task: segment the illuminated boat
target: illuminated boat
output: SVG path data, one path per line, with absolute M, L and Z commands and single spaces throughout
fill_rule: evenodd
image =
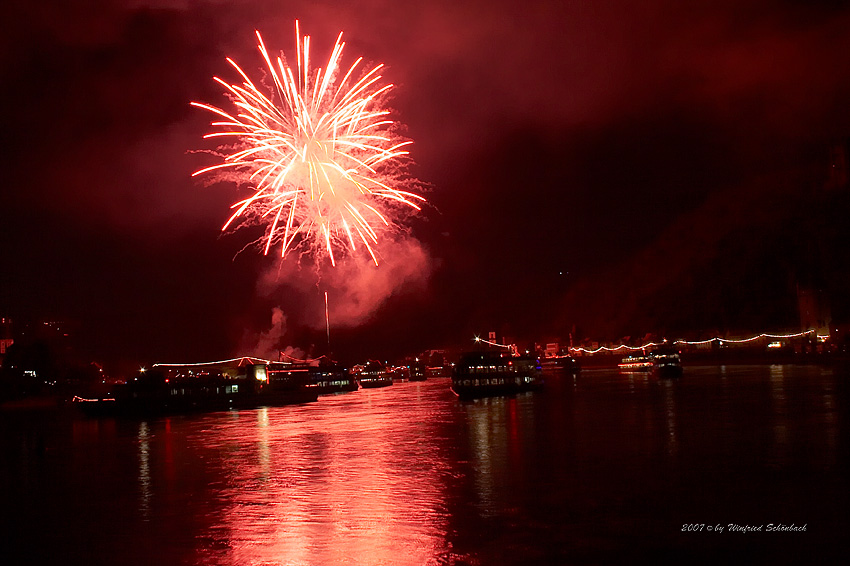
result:
M 543 386 L 542 368 L 537 358 L 526 356 L 513 356 L 507 351 L 476 351 L 463 354 L 454 369 L 451 389 L 460 399 L 472 399 L 482 397 L 509 395 L 536 390 Z
M 566 351 L 561 351 L 563 353 L 548 355 L 540 359 L 544 372 L 564 372 L 572 374 L 576 374 L 580 372 L 580 364 L 576 358 L 571 355 Z
M 155 370 L 144 372 L 130 382 L 115 385 L 108 394 L 94 399 L 75 397 L 73 403 L 89 416 L 140 417 L 159 416 L 288 405 L 317 401 L 318 393 L 307 385 L 306 376 L 268 376 L 265 365 L 251 365 L 246 368 L 246 373 L 236 376 L 214 371 L 182 374 Z
M 622 371 L 631 372 L 651 372 L 655 373 L 660 377 L 677 377 L 683 375 L 683 370 L 679 353 L 671 347 L 664 345 L 648 354 L 639 356 L 631 356 L 624 358 L 618 366 Z
M 670 346 L 664 345 L 653 351 L 652 356 L 654 364 L 654 371 L 661 377 L 680 377 L 683 373 L 683 369 L 679 352 Z
M 393 380 L 391 375 L 383 364 L 377 361 L 371 360 L 364 365 L 358 367 L 354 374 L 357 380 L 362 388 L 378 388 L 393 385 Z
M 295 360 L 288 362 L 277 362 L 269 364 L 267 370 L 270 379 L 278 377 L 294 378 L 299 375 L 305 376 L 306 388 L 313 390 L 319 395 L 331 394 L 344 392 L 355 391 L 359 389 L 358 383 L 342 365 L 323 357 L 318 359 L 309 361 Z
M 623 359 L 618 366 L 621 370 L 628 371 L 652 371 L 654 368 L 654 364 L 653 357 L 648 355 L 642 355 L 640 356 L 629 356 Z

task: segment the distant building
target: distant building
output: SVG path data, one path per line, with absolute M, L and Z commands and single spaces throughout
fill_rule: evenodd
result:
M 543 344 L 535 344 L 535 350 L 537 354 L 544 358 L 552 358 L 557 357 L 560 353 L 560 341 L 548 341 Z

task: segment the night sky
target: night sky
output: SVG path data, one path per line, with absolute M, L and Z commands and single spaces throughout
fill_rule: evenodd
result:
M 285 346 L 325 353 L 323 290 L 330 289 L 332 350 L 345 360 L 398 356 L 469 341 L 476 332 L 542 339 L 548 336 L 606 339 L 628 336 L 792 329 L 798 326 L 796 285 L 815 285 L 828 290 L 836 322 L 849 322 L 848 188 L 829 188 L 831 147 L 850 138 L 850 6 L 843 2 L 451 1 L 416 2 L 156 1 L 10 2 L 0 22 L 0 64 L 2 68 L 2 205 L 0 209 L 0 314 L 22 323 L 61 319 L 73 330 L 79 352 L 106 362 L 203 361 Z M 210 116 L 188 104 L 193 100 L 226 105 L 214 75 L 236 80 L 224 58 L 230 56 L 252 75 L 263 66 L 255 50 L 254 29 L 261 31 L 272 53 L 292 50 L 296 17 L 322 60 L 342 29 L 348 64 L 358 55 L 387 65 L 384 77 L 395 85 L 390 106 L 412 140 L 413 173 L 428 186 L 429 207 L 409 222 L 414 249 L 388 249 L 379 273 L 322 275 L 250 251 L 237 254 L 251 239 L 246 233 L 220 234 L 237 189 L 225 183 L 208 185 L 189 175 L 212 162 L 203 152 Z

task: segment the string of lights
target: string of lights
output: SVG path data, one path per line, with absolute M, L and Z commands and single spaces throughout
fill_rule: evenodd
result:
M 716 337 L 710 339 L 699 341 L 675 340 L 672 344 L 691 345 L 701 345 L 714 342 L 723 343 L 743 343 L 752 342 L 763 338 L 778 339 L 786 339 L 802 337 L 809 334 L 816 333 L 816 329 L 812 329 L 798 333 L 778 334 L 762 333 L 758 335 L 742 339 L 731 339 Z M 595 349 L 591 349 L 580 347 L 571 347 L 570 351 L 594 354 L 602 351 L 613 352 L 625 349 L 633 351 L 656 347 L 666 343 L 650 342 L 639 346 L 620 345 L 616 347 L 611 347 L 601 346 Z M 816 335 L 820 339 L 827 339 L 828 335 Z
M 244 360 L 253 363 L 262 363 L 267 364 L 274 363 L 270 360 L 249 356 L 239 357 L 214 361 L 190 363 L 155 363 L 151 367 L 159 367 L 168 368 L 210 366 L 224 365 L 236 362 L 240 365 Z M 324 355 L 315 358 L 299 359 L 282 352 L 278 354 L 287 361 L 302 363 L 310 363 L 317 362 L 323 359 L 327 359 L 333 361 L 328 356 Z
M 247 360 L 252 363 L 271 363 L 270 361 L 265 359 L 247 356 L 246 356 L 223 360 L 206 362 L 192 363 L 156 363 L 151 366 L 154 367 L 186 367 L 207 366 L 222 365 L 234 362 L 239 362 L 240 364 L 243 360 Z
M 474 337 L 475 342 L 483 343 L 494 346 L 499 347 L 510 349 L 512 346 L 489 341 L 476 336 L 475 339 Z
M 330 358 L 324 354 L 316 358 L 308 358 L 302 359 L 294 357 L 280 350 L 279 355 L 282 361 L 292 362 L 299 363 L 306 363 L 310 364 L 315 362 L 319 362 L 323 359 L 326 359 L 331 362 L 335 362 Z
M 621 350 L 641 350 L 647 348 L 655 347 L 663 343 L 650 342 L 641 346 L 636 346 L 620 345 L 616 347 L 611 347 L 601 346 L 595 349 L 589 349 L 581 347 L 570 347 L 570 351 L 587 353 L 588 354 L 594 354 L 602 351 L 615 352 Z
M 748 338 L 736 339 L 716 337 L 705 340 L 698 341 L 676 340 L 672 344 L 687 345 L 701 345 L 708 344 L 713 342 L 738 344 L 752 342 L 763 338 L 776 339 L 789 339 L 802 337 L 809 334 L 816 333 L 815 328 L 798 333 L 780 334 L 762 333 Z M 637 346 L 631 346 L 624 344 L 613 347 L 603 346 L 593 349 L 581 347 L 569 347 L 570 352 L 581 352 L 587 354 L 595 354 L 601 352 L 615 352 L 623 350 L 636 351 L 663 345 L 668 343 L 666 340 L 661 342 L 650 342 Z M 476 336 L 474 339 L 476 343 L 483 343 L 497 347 L 510 348 L 513 346 L 498 343 L 480 338 Z M 821 340 L 827 339 L 829 335 L 819 335 L 818 333 L 817 338 Z

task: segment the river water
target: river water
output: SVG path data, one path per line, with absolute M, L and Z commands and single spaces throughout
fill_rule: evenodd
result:
M 5 412 L 0 414 L 3 554 L 3 564 L 414 565 L 437 564 L 555 564 L 653 561 L 838 562 L 850 557 L 844 542 L 850 526 L 849 372 L 822 366 L 689 366 L 680 380 L 588 369 L 577 376 L 550 374 L 545 392 L 460 403 L 450 391 L 448 379 L 398 383 L 390 387 L 323 397 L 311 404 L 139 421 L 83 418 L 61 412 Z M 771 524 L 806 530 L 768 531 Z M 762 529 L 754 532 L 730 531 L 736 526 Z

